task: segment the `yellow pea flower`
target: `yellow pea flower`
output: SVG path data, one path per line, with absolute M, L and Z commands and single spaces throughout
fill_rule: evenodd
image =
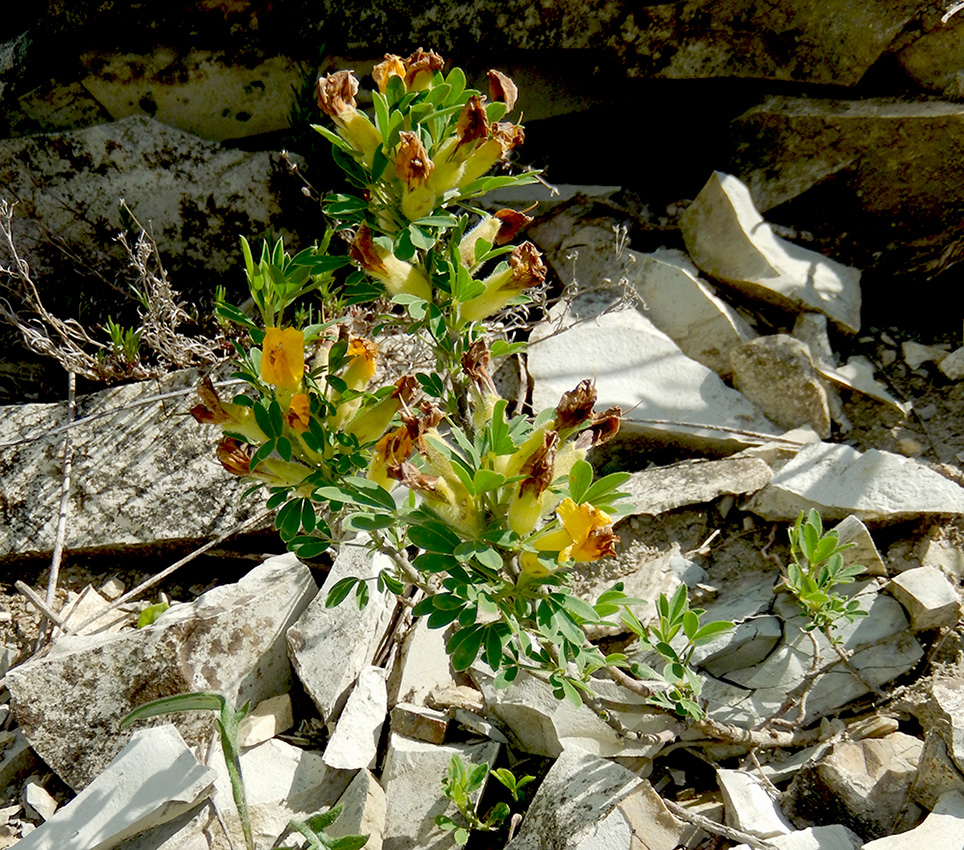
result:
M 557 563 L 561 565 L 571 560 L 581 564 L 616 554 L 615 545 L 619 539 L 612 531 L 611 517 L 588 503 L 576 504 L 571 498 L 567 498 L 556 509 L 557 516 L 562 524 L 561 528 L 549 532 L 531 541 L 537 550 L 547 552 L 558 551 Z M 520 564 L 525 571 L 533 575 L 544 575 L 548 572 L 532 552 L 525 552 L 520 558 Z
M 304 335 L 301 330 L 289 327 L 284 329 L 267 327 L 263 342 L 261 364 L 261 378 L 265 383 L 288 390 L 296 390 L 305 372 Z
M 301 393 L 293 395 L 285 418 L 290 427 L 295 431 L 299 433 L 306 431 L 309 427 L 310 417 L 310 400 L 307 394 Z

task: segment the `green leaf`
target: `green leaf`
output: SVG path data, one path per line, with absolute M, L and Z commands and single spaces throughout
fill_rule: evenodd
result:
M 570 497 L 577 503 L 582 503 L 587 492 L 592 482 L 593 475 L 592 466 L 587 461 L 580 459 L 574 463 L 569 473 L 569 485 Z
M 698 630 L 700 625 L 699 620 L 699 616 L 691 610 L 683 613 L 682 618 L 683 630 L 688 640 L 692 641 Z
M 461 541 L 456 533 L 440 522 L 424 522 L 417 525 L 413 525 L 409 528 L 408 537 L 413 544 L 426 551 L 444 554 L 451 554 L 459 545 Z
M 526 344 L 523 342 L 510 343 L 506 340 L 498 339 L 491 344 L 490 353 L 493 358 L 507 356 L 526 350 Z
M 505 484 L 506 480 L 505 476 L 492 470 L 484 469 L 479 469 L 475 474 L 473 481 L 475 493 L 478 494 L 500 488 Z
M 391 514 L 356 513 L 348 514 L 343 521 L 342 525 L 345 530 L 354 531 L 370 532 L 391 527 L 396 523 L 396 518 Z
M 366 845 L 369 839 L 370 835 L 350 835 L 334 838 L 326 837 L 326 850 L 359 850 Z
M 355 577 L 347 577 L 336 582 L 328 593 L 325 602 L 325 608 L 331 608 L 337 606 L 348 596 L 351 591 L 360 580 Z
M 733 628 L 734 624 L 728 621 L 713 621 L 702 625 L 691 638 L 693 645 L 697 646 L 705 644 L 711 641 L 721 634 Z
M 139 615 L 136 625 L 136 629 L 141 629 L 153 624 L 160 615 L 170 607 L 170 604 L 166 602 L 158 602 L 145 608 Z
M 207 710 L 222 711 L 227 702 L 222 695 L 211 692 L 196 692 L 159 698 L 138 707 L 121 719 L 120 726 L 124 728 L 139 720 L 171 712 L 198 710 Z
M 326 829 L 334 823 L 342 813 L 344 808 L 344 804 L 337 804 L 327 811 L 322 813 L 316 814 L 305 821 L 306 825 L 313 831 L 317 833 Z
M 450 638 L 446 646 L 446 651 L 450 656 L 453 669 L 459 671 L 468 669 L 477 657 L 484 638 L 484 627 L 474 625 L 458 631 Z

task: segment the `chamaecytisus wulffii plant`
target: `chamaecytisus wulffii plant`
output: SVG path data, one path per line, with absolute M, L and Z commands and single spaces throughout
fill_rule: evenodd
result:
M 406 59 L 389 55 L 376 68 L 373 119 L 357 107 L 358 80 L 348 71 L 330 74 L 318 82 L 318 102 L 335 128 L 315 127 L 329 142 L 352 190 L 327 196 L 323 206 L 331 226 L 318 244 L 291 257 L 282 244 L 264 245 L 258 260 L 244 241 L 247 280 L 259 317 L 222 304 L 221 315 L 242 324 L 250 333 L 250 345 L 237 344 L 238 374 L 254 391 L 223 402 L 209 382 L 200 387 L 203 403 L 192 411 L 199 421 L 218 423 L 225 433 L 216 453 L 227 470 L 267 488 L 281 536 L 300 557 L 317 556 L 336 538 L 362 532 L 368 548 L 388 554 L 391 565 L 374 577 L 348 578 L 331 589 L 327 604 L 336 605 L 352 593 L 364 605 L 371 583 L 402 596 L 412 585 L 422 593 L 413 610 L 435 628 L 453 626 L 447 646 L 454 668 L 464 670 L 481 657 L 505 686 L 525 668 L 547 677 L 558 697 L 592 700 L 590 676 L 601 667 L 626 664 L 624 655 L 605 656 L 585 638 L 584 626 L 632 602 L 617 588 L 594 606 L 571 593 L 568 568 L 615 554 L 613 522 L 625 473 L 595 479 L 585 453 L 617 433 L 621 410 L 594 413 L 595 387 L 587 379 L 563 395 L 556 407 L 530 416 L 512 415 L 490 376 L 490 359 L 522 349 L 486 324 L 507 308 L 526 303 L 547 275 L 540 253 L 532 243 L 512 244 L 529 218 L 511 209 L 489 214 L 474 208 L 471 200 L 494 188 L 531 183 L 536 173 L 488 175 L 525 138 L 521 125 L 501 121 L 515 106 L 517 87 L 500 71 L 489 72 L 489 97 L 469 88 L 458 67 L 445 74 L 440 56 L 419 50 Z M 316 291 L 331 291 L 336 274 L 345 273 L 346 300 L 356 304 L 387 296 L 392 307 L 373 324 L 412 335 L 430 349 L 434 368 L 403 375 L 385 386 L 373 386 L 379 346 L 339 317 L 303 327 L 292 324 L 297 302 Z M 332 252 L 335 233 L 350 240 L 347 256 Z M 420 551 L 411 561 L 406 553 L 411 545 Z

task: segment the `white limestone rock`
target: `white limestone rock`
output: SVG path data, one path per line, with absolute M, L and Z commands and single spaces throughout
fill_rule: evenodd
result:
M 779 806 L 770 796 L 760 779 L 753 774 L 738 770 L 717 769 L 717 777 L 724 800 L 727 825 L 762 839 L 768 839 L 775 836 L 788 834 L 793 831 L 793 827 L 782 812 Z
M 278 154 L 227 148 L 141 115 L 73 130 L 0 140 L 0 181 L 8 197 L 17 197 L 30 216 L 18 215 L 12 223 L 19 254 L 30 258 L 34 278 L 64 267 L 64 249 L 72 256 L 88 256 L 91 246 L 123 263 L 127 257 L 110 239 L 123 229 L 119 199 L 125 199 L 140 222 L 148 224 L 163 257 L 166 271 L 175 281 L 181 273 L 223 273 L 237 268 L 239 233 L 255 234 L 270 229 L 289 243 L 296 241 L 273 183 L 272 170 L 281 162 Z M 189 424 L 174 416 L 179 428 Z
M 339 799 L 336 805 L 343 805 L 343 811 L 334 824 L 327 828 L 326 833 L 333 838 L 351 835 L 368 835 L 369 839 L 365 846 L 366 850 L 382 850 L 387 804 L 384 790 L 369 770 L 359 770 L 355 777 Z
M 445 647 L 446 638 L 445 629 L 429 629 L 426 617 L 419 619 L 414 628 L 410 630 L 401 646 L 388 681 L 389 703 L 393 705 L 402 702 L 424 705 L 432 690 L 443 689 L 457 685 Z
M 286 653 L 285 632 L 318 591 L 309 569 L 290 554 L 270 559 L 252 570 L 236 584 L 220 586 L 202 595 L 193 603 L 172 605 L 152 626 L 115 635 L 60 638 L 46 656 L 33 658 L 8 673 L 6 679 L 19 723 L 38 754 L 76 791 L 86 786 L 124 746 L 131 733 L 119 730 L 119 720 L 134 708 L 158 697 L 197 691 L 217 691 L 234 705 L 258 701 L 288 690 L 293 676 Z M 194 744 L 212 729 L 212 712 L 188 712 L 172 715 L 172 721 L 185 738 Z
M 618 850 L 630 847 L 632 832 L 628 818 L 622 814 L 612 817 L 618 805 L 644 783 L 634 773 L 618 765 L 583 751 L 576 746 L 564 750 L 555 761 L 533 798 L 518 835 L 506 846 L 506 850 L 542 850 L 548 846 L 562 850 Z
M 64 547 L 72 551 L 95 551 L 172 541 L 207 539 L 223 533 L 261 511 L 264 501 L 257 498 L 240 499 L 248 484 L 228 474 L 214 458 L 214 448 L 221 432 L 215 425 L 200 425 L 184 415 L 195 402 L 193 389 L 200 378 L 198 369 L 174 372 L 161 380 L 127 385 L 77 398 L 77 420 L 89 419 L 71 431 L 73 451 L 71 495 Z M 52 552 L 59 510 L 62 473 L 62 434 L 53 434 L 27 444 L 2 449 L 5 465 L 3 490 L 0 494 L 0 513 L 4 518 L 4 534 L 0 534 L 0 559 Z M 0 406 L 0 444 L 41 434 L 66 420 L 66 403 Z M 183 397 L 143 404 L 154 395 L 184 390 Z
M 563 393 L 572 390 L 583 378 L 595 379 L 598 411 L 617 404 L 626 412 L 619 432 L 623 441 L 636 436 L 693 447 L 739 447 L 760 443 L 781 433 L 758 409 L 737 392 L 727 387 L 715 373 L 685 356 L 670 339 L 634 308 L 602 315 L 591 321 L 577 324 L 553 335 L 553 321 L 539 325 L 533 332 L 528 351 L 528 368 L 533 381 L 533 409 L 556 407 Z
M 956 589 L 939 569 L 932 567 L 918 567 L 901 573 L 890 582 L 887 589 L 903 606 L 908 613 L 912 630 L 916 632 L 943 627 L 953 627 L 961 617 L 961 601 Z
M 883 737 L 836 743 L 828 754 L 806 766 L 794 776 L 783 803 L 784 810 L 795 822 L 807 824 L 825 824 L 829 822 L 845 825 L 868 839 L 903 831 L 914 826 L 921 813 L 908 797 L 917 771 L 924 741 L 898 731 Z
M 656 515 L 682 506 L 708 503 L 725 494 L 739 495 L 752 494 L 766 485 L 773 475 L 770 467 L 760 458 L 732 456 L 717 460 L 688 460 L 664 467 L 656 467 L 633 473 L 620 490 L 628 494 L 633 505 L 626 515 Z
M 751 327 L 736 311 L 716 296 L 711 286 L 699 278 L 698 271 L 683 252 L 664 249 L 649 255 L 626 249 L 612 230 L 590 226 L 580 228 L 563 242 L 550 261 L 562 279 L 577 286 L 577 293 L 570 307 L 573 314 L 581 318 L 591 317 L 623 299 L 635 304 L 656 327 L 672 339 L 687 356 L 725 377 L 730 374 L 729 350 L 756 335 Z
M 32 777 L 25 783 L 22 793 L 23 800 L 26 810 L 43 821 L 49 820 L 57 810 L 58 802 L 53 798 L 36 777 Z
M 941 796 L 946 792 L 956 790 L 964 792 L 964 775 L 955 765 L 949 753 L 944 739 L 938 731 L 930 731 L 926 734 L 918 763 L 917 772 L 910 792 L 913 799 L 927 810 L 933 810 Z
M 159 47 L 147 54 L 130 54 L 87 51 L 79 57 L 82 65 L 89 70 L 96 67 L 96 73 L 88 73 L 82 81 L 84 88 L 117 120 L 137 115 L 149 115 L 161 123 L 209 140 L 220 141 L 287 129 L 297 93 L 304 80 L 298 63 L 285 56 L 260 57 L 260 62 L 238 61 L 228 53 L 196 49 L 180 51 L 167 47 Z M 145 111 L 144 104 L 149 104 L 150 112 Z
M 830 435 L 830 410 L 826 391 L 813 366 L 809 350 L 803 342 L 785 334 L 777 334 L 754 339 L 733 348 L 730 353 L 734 386 L 745 396 L 762 410 L 769 420 L 787 430 L 808 425 L 823 439 Z
M 18 844 L 22 850 L 61 850 L 68 847 L 82 847 L 86 850 L 108 850 L 138 833 L 168 821 L 193 808 L 214 792 L 216 771 L 200 764 L 171 724 L 153 728 L 138 730 L 102 773 L 74 799 Z
M 387 714 L 387 696 L 385 680 L 385 671 L 381 668 L 369 666 L 360 672 L 322 757 L 328 767 L 346 770 L 374 767 L 382 728 Z
M 943 794 L 932 811 L 919 826 L 905 833 L 883 837 L 863 844 L 863 850 L 920 850 L 925 847 L 929 850 L 957 850 L 964 845 L 964 794 L 960 791 L 951 791 Z
M 939 347 L 926 345 L 909 340 L 902 343 L 902 355 L 905 363 L 915 370 L 927 362 L 939 363 L 948 356 L 948 351 Z
M 383 844 L 384 850 L 443 850 L 456 847 L 452 831 L 442 832 L 435 827 L 434 818 L 439 815 L 457 816 L 455 806 L 441 794 L 441 779 L 447 775 L 451 758 L 457 754 L 469 769 L 483 763 L 493 765 L 501 746 L 495 742 L 438 746 L 408 739 L 393 733 L 390 738 L 382 774 L 382 783 L 387 803 Z M 484 785 L 475 796 L 474 803 L 484 791 Z
M 661 744 L 624 740 L 585 705 L 574 706 L 566 700 L 557 699 L 548 684 L 525 672 L 520 673 L 509 687 L 502 689 L 493 688 L 491 671 L 485 673 L 479 663 L 470 671 L 484 693 L 488 715 L 498 722 L 511 738 L 516 748 L 529 753 L 558 758 L 564 749 L 571 747 L 602 757 L 623 756 L 651 757 L 661 748 Z M 593 688 L 602 695 L 613 686 L 611 698 L 616 702 L 638 705 L 637 709 L 619 712 L 620 721 L 631 730 L 658 735 L 677 728 L 672 718 L 643 705 L 643 700 L 623 689 L 616 689 L 612 682 L 593 681 Z
M 245 748 L 262 743 L 291 728 L 294 724 L 293 708 L 290 694 L 284 693 L 259 702 L 241 722 L 238 734 L 238 747 Z
M 874 449 L 861 453 L 847 445 L 819 443 L 803 447 L 794 459 L 776 471 L 770 482 L 747 503 L 746 509 L 770 521 L 794 521 L 801 511 L 817 510 L 825 521 L 843 518 L 851 514 L 864 521 L 896 521 L 926 514 L 945 514 L 956 515 L 964 513 L 964 489 L 914 460 Z
M 395 597 L 389 592 L 373 592 L 366 608 L 359 609 L 353 595 L 334 608 L 326 608 L 326 598 L 331 588 L 341 579 L 352 576 L 362 578 L 374 577 L 387 562 L 386 556 L 377 553 L 373 558 L 366 549 L 355 545 L 342 547 L 317 597 L 287 633 L 289 655 L 300 680 L 327 724 L 333 725 L 344 706 L 351 688 L 361 670 L 370 664 L 387 627 L 395 606 Z
M 355 776 L 355 771 L 338 770 L 328 767 L 319 753 L 301 749 L 278 739 L 271 740 L 246 750 L 241 755 L 241 769 L 250 812 L 252 830 L 257 848 L 270 848 L 292 818 L 302 819 L 334 805 L 347 789 Z M 233 802 L 233 794 L 219 739 L 214 739 L 208 753 L 207 763 L 217 770 L 215 802 L 233 837 L 235 847 L 244 847 L 244 838 Z M 211 850 L 230 850 L 212 813 L 206 813 L 208 820 L 204 829 L 210 834 L 219 834 Z
M 838 544 L 843 545 L 852 544 L 851 548 L 846 549 L 841 553 L 845 566 L 858 565 L 864 566 L 868 575 L 875 576 L 887 576 L 887 571 L 880 554 L 866 525 L 854 516 L 850 515 L 834 526 L 833 530 L 837 532 Z
M 856 834 L 844 826 L 839 825 L 812 827 L 768 839 L 768 843 L 776 850 L 861 850 L 864 841 Z M 754 850 L 747 844 L 740 844 L 735 846 L 730 850 Z
M 444 742 L 449 724 L 449 718 L 444 712 L 411 703 L 399 703 L 391 709 L 391 728 L 393 733 L 432 744 L 440 744 Z
M 698 267 L 711 277 L 725 282 L 748 294 L 795 311 L 804 308 L 822 313 L 845 331 L 856 332 L 860 325 L 860 271 L 788 242 L 776 236 L 757 211 L 747 187 L 733 175 L 715 172 L 680 218 L 680 225 L 687 250 Z
M 964 346 L 955 350 L 942 359 L 938 365 L 939 370 L 948 378 L 954 381 L 957 381 L 964 377 Z

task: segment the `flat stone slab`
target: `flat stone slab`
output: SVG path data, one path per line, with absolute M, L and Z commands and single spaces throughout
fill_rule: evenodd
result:
M 548 772 L 531 803 L 518 835 L 506 846 L 506 850 L 543 850 L 546 846 L 560 849 L 598 846 L 615 848 L 632 846 L 627 843 L 619 843 L 617 836 L 623 831 L 627 836 L 633 835 L 630 829 L 618 830 L 619 824 L 614 824 L 616 834 L 595 835 L 600 823 L 611 814 L 618 804 L 643 783 L 637 775 L 619 765 L 572 747 L 562 752 Z
M 915 632 L 942 627 L 953 627 L 961 617 L 961 600 L 955 588 L 940 569 L 933 567 L 920 567 L 903 572 L 895 577 L 888 587 L 889 592 L 902 604 L 910 617 L 911 627 Z
M 770 483 L 748 501 L 744 508 L 770 521 L 794 521 L 801 511 L 817 510 L 825 521 L 842 519 L 851 514 L 864 521 L 895 521 L 931 514 L 964 515 L 964 489 L 911 459 L 874 449 L 862 453 L 846 445 L 822 443 L 804 446 L 796 456 L 775 473 Z
M 171 820 L 192 809 L 213 793 L 217 774 L 214 770 L 199 763 L 171 724 L 138 730 L 102 773 L 88 787 L 41 826 L 17 843 L 24 850 L 62 850 L 73 847 L 89 850 L 108 850 L 136 834 Z
M 119 729 L 119 721 L 134 708 L 159 697 L 202 690 L 221 693 L 232 704 L 254 703 L 289 690 L 293 676 L 286 652 L 284 633 L 318 591 L 309 569 L 290 554 L 267 560 L 234 585 L 223 585 L 204 594 L 193 603 L 173 605 L 152 626 L 115 635 L 60 638 L 46 656 L 33 658 L 6 674 L 17 721 L 40 756 L 76 791 L 88 785 L 127 742 L 131 732 Z M 169 717 L 187 741 L 194 743 L 211 733 L 213 711 L 174 713 Z
M 366 548 L 346 544 L 341 549 L 318 595 L 288 631 L 287 638 L 289 656 L 300 681 L 318 709 L 323 719 L 332 729 L 360 672 L 370 664 L 388 625 L 395 605 L 395 597 L 388 591 L 373 593 L 367 605 L 359 610 L 353 594 L 336 607 L 326 608 L 327 596 L 334 584 L 345 577 L 372 578 L 388 563 L 387 557 L 377 553 L 373 558 Z
M 680 225 L 687 250 L 698 267 L 711 277 L 725 282 L 749 295 L 797 312 L 802 308 L 822 313 L 843 330 L 856 333 L 860 325 L 860 271 L 777 237 L 755 207 L 748 188 L 737 178 L 721 172 L 715 172 L 680 218 Z
M 193 369 L 176 372 L 160 380 L 128 385 L 78 398 L 76 408 L 77 426 L 70 432 L 73 449 L 71 488 L 64 547 L 73 551 L 93 551 L 166 542 L 193 541 L 220 535 L 262 510 L 264 498 L 240 496 L 251 484 L 227 473 L 215 459 L 215 447 L 220 436 L 219 427 L 199 424 L 185 414 L 196 402 L 194 390 L 200 373 Z M 22 556 L 52 552 L 61 498 L 63 434 L 55 433 L 23 445 L 0 448 L 0 464 L 4 485 L 0 494 L 0 561 Z M 66 403 L 5 406 L 0 409 L 0 444 L 45 434 L 65 422 Z M 152 402 L 154 396 L 181 391 L 181 395 Z
M 452 831 L 440 831 L 434 824 L 434 818 L 441 813 L 457 819 L 457 809 L 441 792 L 441 780 L 448 772 L 451 758 L 457 754 L 469 769 L 483 763 L 494 764 L 501 745 L 492 741 L 476 744 L 457 744 L 438 746 L 402 737 L 393 733 L 390 737 L 382 775 L 387 806 L 383 844 L 384 850 L 447 850 L 456 846 Z M 476 804 L 485 785 L 473 796 Z
M 688 460 L 665 467 L 656 467 L 634 473 L 619 489 L 628 494 L 633 506 L 627 515 L 645 514 L 656 515 L 682 506 L 708 503 L 725 494 L 741 495 L 753 493 L 763 488 L 772 478 L 771 469 L 762 459 L 750 457 L 730 457 L 718 460 Z
M 528 368 L 533 381 L 533 409 L 555 407 L 563 394 L 585 379 L 595 379 L 598 411 L 617 404 L 625 414 L 620 430 L 621 439 L 640 437 L 697 448 L 755 445 L 783 432 L 767 420 L 759 410 L 736 391 L 726 386 L 715 372 L 685 356 L 674 342 L 634 308 L 605 314 L 555 333 L 552 320 L 534 329 L 528 352 Z
M 964 845 L 964 793 L 957 791 L 950 791 L 941 796 L 933 810 L 920 825 L 905 833 L 884 837 L 863 844 L 863 850 L 943 850 L 957 850 Z

